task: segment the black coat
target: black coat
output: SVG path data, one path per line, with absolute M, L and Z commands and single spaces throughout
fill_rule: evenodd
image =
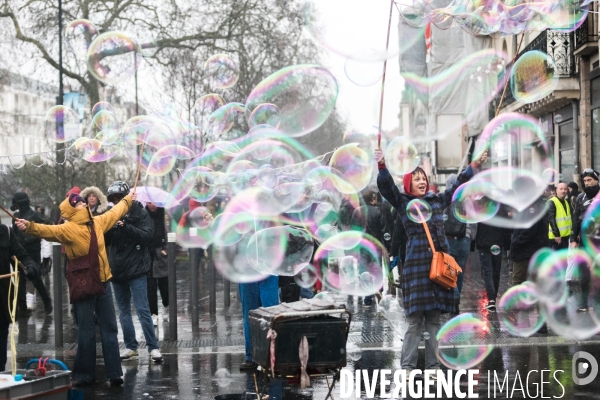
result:
M 541 218 L 530 227 L 526 229 L 515 229 L 513 233 L 510 248 L 510 259 L 514 261 L 528 260 L 540 249 L 549 245 L 548 234 L 548 217 L 547 212 Z M 537 201 L 545 202 L 545 199 L 538 199 Z M 480 234 L 478 231 L 478 238 Z
M 406 256 L 406 246 L 408 241 L 408 237 L 406 233 L 400 214 L 393 208 L 392 215 L 394 220 L 393 227 L 390 255 L 396 257 L 394 256 L 398 256 L 400 261 L 404 264 Z
M 386 232 L 387 227 L 387 223 L 383 212 L 377 206 L 369 204 L 361 206 L 361 210 L 363 211 L 363 215 L 366 214 L 366 227 L 365 232 L 370 235 L 376 238 L 380 243 L 384 244 L 383 236 Z
M 572 214 L 572 229 L 569 241 L 579 243 L 580 239 L 580 234 L 582 222 L 586 212 L 588 208 L 592 202 L 594 198 L 599 191 L 600 187 L 597 185 L 592 187 L 584 187 L 584 191 L 578 195 L 575 200 L 573 209 Z
M 125 224 L 121 227 L 115 226 L 105 235 L 105 239 L 110 243 L 109 262 L 114 281 L 128 281 L 148 273 L 152 264 L 150 249 L 153 248 L 152 240 L 153 236 L 153 224 L 151 218 L 139 202 L 134 202 L 128 213 L 122 220 Z
M 9 227 L 0 224 L 0 275 L 8 274 L 11 272 L 10 265 L 12 256 L 16 256 L 18 260 L 26 266 L 29 272 L 30 271 L 36 270 L 39 277 L 39 267 L 28 254 L 26 250 L 21 246 L 14 231 Z M 4 279 L 0 279 L 0 312 L 4 312 L 8 319 L 9 318 L 8 307 L 8 294 L 10 279 L 6 278 Z M 15 293 L 11 290 L 11 303 Z
M 41 249 L 41 239 L 37 237 L 32 236 L 21 231 L 15 226 L 13 220 L 13 230 L 20 244 L 38 265 L 41 261 L 40 257 Z M 41 224 L 47 224 L 47 221 L 43 218 L 41 214 L 28 207 L 23 211 L 18 211 L 14 213 L 15 217 Z

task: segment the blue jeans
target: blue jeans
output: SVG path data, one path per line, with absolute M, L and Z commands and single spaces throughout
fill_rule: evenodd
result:
M 96 350 L 96 331 L 94 319 L 94 312 L 97 317 L 100 332 L 106 371 L 106 378 L 111 379 L 123 376 L 119 351 L 119 347 L 117 335 L 118 331 L 111 289 L 110 284 L 104 283 L 105 295 L 99 295 L 77 302 L 73 304 L 78 328 L 78 345 L 73 370 L 73 380 L 91 383 L 95 382 Z
M 239 293 L 242 306 L 244 332 L 245 340 L 245 352 L 247 361 L 252 361 L 252 346 L 249 321 L 249 311 L 262 307 L 269 307 L 279 304 L 278 289 L 278 276 L 270 276 L 261 281 L 250 283 L 239 283 Z
M 460 300 L 460 293 L 461 295 L 464 280 L 464 276 L 466 272 L 467 262 L 470 251 L 470 243 L 471 241 L 469 237 L 466 237 L 458 239 L 448 237 L 449 249 L 449 254 L 455 259 L 457 263 L 461 268 L 463 272 L 458 276 L 457 286 L 454 290 L 454 295 L 455 299 Z
M 138 344 L 131 314 L 131 300 L 133 297 L 133 301 L 146 341 L 148 352 L 158 348 L 158 345 L 150 312 L 147 294 L 147 278 L 145 275 L 125 282 L 112 282 L 119 311 L 119 318 L 124 338 L 126 348 L 132 350 L 137 350 Z
M 493 300 L 495 301 L 497 297 L 499 288 L 502 259 L 502 252 L 496 255 L 492 254 L 490 248 L 477 248 L 480 260 L 482 275 L 487 294 L 488 301 Z

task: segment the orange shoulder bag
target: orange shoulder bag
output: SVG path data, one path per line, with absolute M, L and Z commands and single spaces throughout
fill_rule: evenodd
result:
M 416 207 L 418 213 L 421 218 L 433 255 L 430 268 L 430 279 L 435 283 L 446 289 L 454 289 L 457 285 L 458 275 L 463 271 L 452 256 L 446 253 L 436 251 L 430 232 L 420 210 Z

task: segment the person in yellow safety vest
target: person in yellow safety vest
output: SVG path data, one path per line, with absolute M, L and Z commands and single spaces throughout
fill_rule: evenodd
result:
M 571 207 L 568 201 L 566 200 L 568 192 L 568 187 L 566 183 L 560 182 L 556 189 L 556 196 L 547 201 L 549 218 L 549 238 L 551 242 L 551 247 L 555 250 L 568 248 L 569 241 L 569 237 L 571 233 L 572 224 L 571 211 Z

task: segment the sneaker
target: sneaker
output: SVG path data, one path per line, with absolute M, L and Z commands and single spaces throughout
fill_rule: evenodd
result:
M 151 359 L 155 362 L 161 362 L 163 359 L 163 357 L 161 353 L 158 349 L 155 349 L 151 351 L 150 354 Z
M 84 381 L 80 380 L 72 380 L 71 383 L 73 387 L 80 387 L 89 386 L 93 385 L 93 382 Z
M 110 381 L 110 386 L 115 387 L 122 386 L 124 382 L 121 376 L 116 378 L 111 378 Z
M 138 352 L 134 350 L 128 349 L 126 349 L 120 354 L 120 358 L 123 359 L 130 359 L 138 356 Z
M 155 327 L 158 326 L 158 315 L 154 314 L 150 317 L 152 317 L 153 324 Z
M 582 312 L 587 312 L 588 310 L 588 308 L 586 307 L 581 307 L 577 309 L 577 312 L 584 313 Z
M 437 375 L 439 370 L 440 371 L 442 370 L 439 368 L 434 368 L 436 369 L 427 370 L 432 372 L 430 372 L 430 377 L 433 382 L 437 381 L 438 377 Z
M 169 318 L 169 307 L 167 306 L 168 307 L 164 307 L 162 317 L 163 315 L 163 320 L 168 320 Z
M 258 365 L 256 362 L 251 361 L 246 361 L 241 364 L 240 365 L 240 370 L 241 372 L 246 371 L 252 371 L 257 369 Z
M 494 300 L 489 300 L 488 303 L 485 308 L 491 311 L 496 311 L 496 301 Z

